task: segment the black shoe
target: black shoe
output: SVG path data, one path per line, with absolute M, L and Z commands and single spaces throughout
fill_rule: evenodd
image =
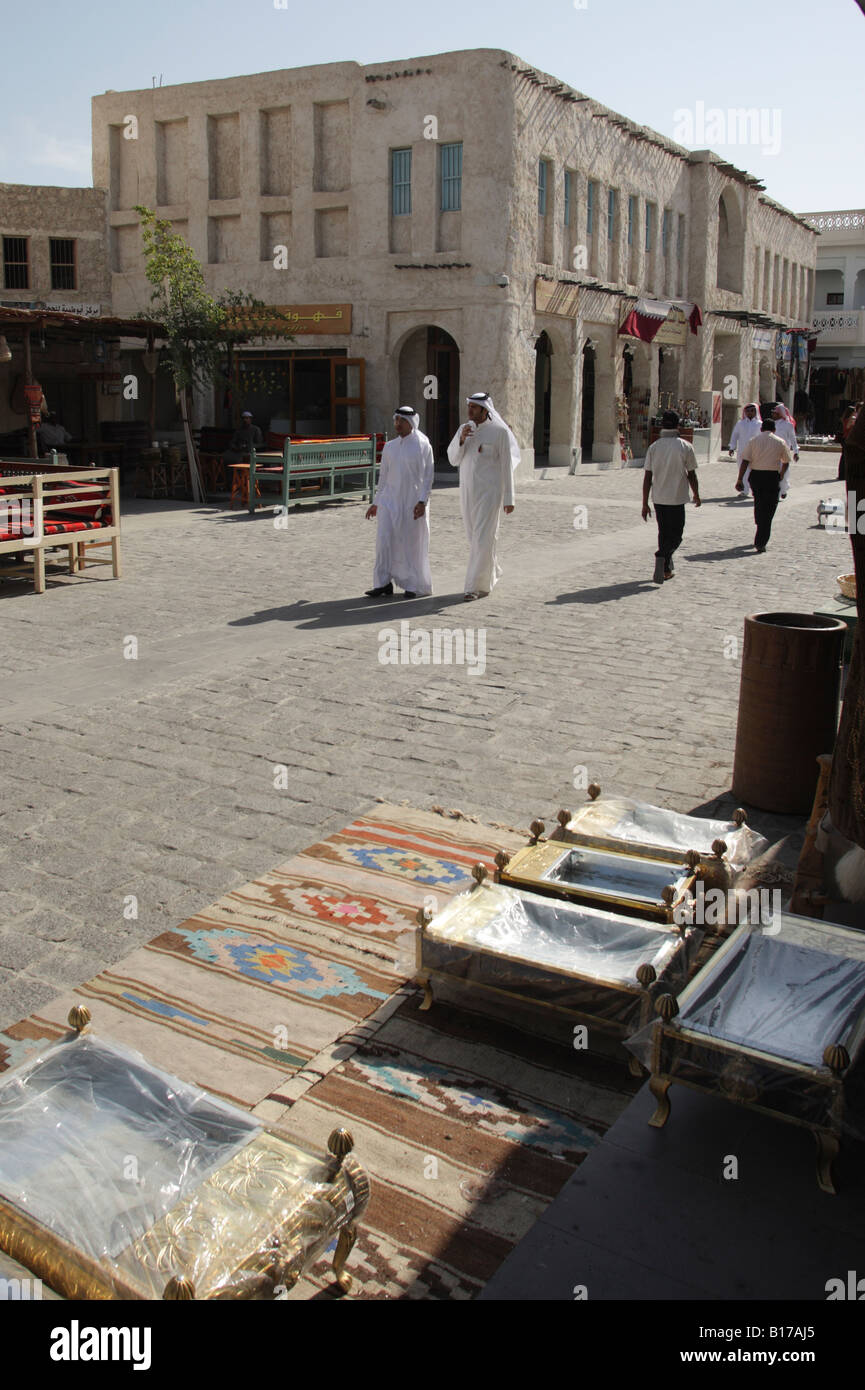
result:
M 663 555 L 656 555 L 654 572 L 653 577 L 653 582 L 657 584 L 663 584 L 665 576 L 665 561 Z
M 404 591 L 404 598 L 409 599 L 417 599 L 417 593 L 413 591 Z
M 394 591 L 392 582 L 385 585 L 366 591 L 366 596 L 373 598 L 377 598 L 385 596 L 391 596 Z
M 756 546 L 756 554 L 763 554 L 766 550 L 766 546 Z

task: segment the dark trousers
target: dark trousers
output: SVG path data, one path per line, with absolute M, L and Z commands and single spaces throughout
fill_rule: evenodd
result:
M 752 470 L 749 479 L 754 497 L 754 513 L 756 528 L 754 545 L 759 549 L 767 545 L 770 537 L 772 521 L 779 501 L 779 474 L 774 471 Z
M 685 504 L 671 505 L 655 504 L 655 511 L 658 529 L 658 548 L 656 555 L 663 556 L 668 569 L 674 553 L 681 544 L 685 525 Z

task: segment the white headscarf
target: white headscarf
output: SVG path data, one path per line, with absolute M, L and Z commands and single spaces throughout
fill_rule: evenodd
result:
M 512 430 L 496 410 L 491 397 L 486 393 L 478 392 L 466 398 L 466 403 L 479 405 L 487 411 L 489 419 L 494 423 L 506 429 L 508 435 L 513 469 L 517 468 L 521 458 L 520 450 Z
M 413 431 L 419 431 L 419 416 L 411 406 L 405 405 L 397 408 L 394 412 L 394 418 L 398 417 L 408 420 L 411 425 Z

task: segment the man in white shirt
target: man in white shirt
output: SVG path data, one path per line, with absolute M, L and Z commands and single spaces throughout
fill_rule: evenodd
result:
M 428 509 L 429 497 L 434 479 L 434 454 L 429 440 L 419 429 L 419 417 L 411 406 L 401 406 L 394 413 L 395 439 L 387 441 L 383 448 L 377 489 L 372 504 L 366 512 L 367 519 L 377 517 L 377 540 L 373 587 L 366 595 L 372 598 L 387 597 L 394 593 L 394 582 L 404 590 L 407 598 L 430 595 L 432 591 L 429 552 L 430 529 Z
M 491 397 L 480 391 L 467 399 L 469 421 L 458 430 L 448 447 L 448 457 L 451 464 L 460 469 L 460 504 L 470 552 L 465 583 L 465 601 L 487 596 L 501 575 L 496 552 L 502 512 L 512 514 L 515 503 L 513 473 L 520 460 L 520 451 L 513 433 L 495 409 Z
M 747 445 L 743 453 L 736 489 L 741 491 L 744 471 L 749 465 L 751 470 L 751 485 L 754 497 L 755 538 L 754 542 L 757 553 L 764 553 L 770 537 L 772 521 L 778 504 L 780 482 L 789 467 L 790 453 L 784 441 L 776 436 L 775 421 L 770 419 L 763 422 L 760 434 Z
M 655 555 L 654 583 L 660 584 L 674 577 L 673 554 L 681 543 L 685 524 L 685 508 L 690 488 L 695 506 L 701 506 L 696 472 L 697 462 L 693 446 L 678 436 L 679 418 L 674 411 L 666 411 L 662 417 L 662 427 L 659 439 L 650 445 L 645 458 L 642 509 L 643 520 L 648 520 L 651 515 L 649 503 L 650 492 L 654 502 L 658 529 L 658 549 Z
M 736 422 L 730 437 L 728 449 L 731 458 L 736 451 L 737 463 L 741 463 L 742 453 L 747 443 L 756 435 L 760 433 L 761 425 L 759 403 L 753 402 L 748 404 L 744 407 L 742 418 Z M 743 477 L 744 486 L 741 496 L 746 499 L 750 494 L 747 471 Z

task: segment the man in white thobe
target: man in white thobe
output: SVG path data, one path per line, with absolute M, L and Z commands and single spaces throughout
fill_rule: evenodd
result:
M 736 450 L 737 463 L 741 464 L 743 449 L 753 438 L 761 432 L 761 423 L 759 403 L 753 402 L 747 404 L 744 408 L 741 419 L 735 425 L 731 434 L 728 449 L 731 458 Z M 750 468 L 744 473 L 743 488 L 741 496 L 744 500 L 751 495 L 749 480 Z
M 784 405 L 777 403 L 773 414 L 776 436 L 782 439 L 787 446 L 794 462 L 799 460 L 799 446 L 795 428 L 795 420 Z M 789 490 L 789 467 L 782 476 L 780 484 L 779 497 L 783 500 Z
M 495 410 L 491 397 L 481 392 L 467 398 L 469 421 L 458 430 L 448 447 L 448 457 L 451 464 L 460 469 L 460 499 L 462 515 L 469 545 L 469 558 L 465 584 L 465 601 L 487 596 L 501 575 L 496 552 L 502 511 L 509 514 L 515 510 L 513 473 L 520 460 L 520 452 L 513 433 Z
M 430 529 L 428 511 L 429 496 L 434 480 L 434 455 L 428 438 L 418 430 L 419 418 L 412 406 L 401 406 L 394 413 L 395 439 L 387 441 L 382 452 L 378 484 L 372 504 L 366 512 L 367 519 L 377 517 L 377 538 L 373 588 L 366 592 L 368 597 L 377 598 L 393 595 L 395 584 L 404 590 L 407 598 L 430 595 L 432 591 L 429 552 Z

